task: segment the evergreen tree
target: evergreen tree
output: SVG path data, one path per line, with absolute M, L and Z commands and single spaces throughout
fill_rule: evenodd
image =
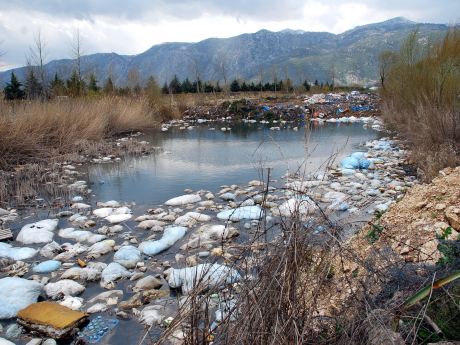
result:
M 24 85 L 24 91 L 27 98 L 33 100 L 31 99 L 36 99 L 40 98 L 43 93 L 43 88 L 42 86 L 35 75 L 33 68 L 29 68 L 27 74 L 26 79 Z
M 69 90 L 70 95 L 76 97 L 76 96 L 80 96 L 83 92 L 84 88 L 84 83 L 79 76 L 76 70 L 74 70 L 70 78 L 66 81 L 68 92 Z
M 109 77 L 106 82 L 104 86 L 103 90 L 105 94 L 112 94 L 115 90 L 114 84 L 111 77 Z
M 306 92 L 310 91 L 311 87 L 311 86 L 306 79 L 302 85 L 304 86 Z
M 97 84 L 97 80 L 94 74 L 92 73 L 89 78 L 88 90 L 91 92 L 96 93 L 99 91 L 99 88 Z
M 315 86 L 319 86 L 319 83 L 317 79 L 316 79 L 314 83 Z
M 241 85 L 240 89 L 242 92 L 246 92 L 249 91 L 249 88 L 247 84 L 243 81 L 242 85 Z
M 52 93 L 56 96 L 61 96 L 65 94 L 66 90 L 65 84 L 64 84 L 63 80 L 60 79 L 57 73 L 56 72 L 54 78 L 51 83 L 51 87 Z
M 174 94 L 181 93 L 182 90 L 180 81 L 178 79 L 176 75 L 175 74 L 169 85 L 169 87 L 170 91 Z
M 217 82 L 215 88 L 215 92 L 220 92 L 218 93 L 222 92 L 222 88 L 219 83 L 220 82 Z
M 193 87 L 193 85 L 187 77 L 182 84 L 182 92 L 187 93 L 189 93 L 194 92 Z
M 230 87 L 231 92 L 239 92 L 240 90 L 240 86 L 238 80 L 235 79 L 231 84 Z
M 10 81 L 5 87 L 3 91 L 5 96 L 5 99 L 9 100 L 22 99 L 24 98 L 24 92 L 22 88 L 22 85 L 18 80 L 14 72 L 12 72 Z

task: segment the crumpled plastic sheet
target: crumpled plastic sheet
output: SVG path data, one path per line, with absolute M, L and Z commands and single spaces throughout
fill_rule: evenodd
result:
M 105 318 L 100 315 L 90 321 L 88 325 L 84 328 L 77 334 L 79 338 L 89 343 L 94 344 L 99 342 L 100 340 L 117 326 L 120 320 L 115 319 L 111 319 Z

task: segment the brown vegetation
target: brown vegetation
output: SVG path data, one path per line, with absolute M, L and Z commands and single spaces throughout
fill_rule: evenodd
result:
M 384 120 L 391 128 L 396 130 L 412 144 L 413 157 L 414 161 L 421 169 L 426 180 L 435 177 L 440 169 L 448 166 L 453 167 L 460 164 L 460 29 L 456 28 L 448 32 L 443 40 L 430 46 L 427 42 L 421 44 L 415 31 L 403 45 L 399 53 L 392 54 L 386 53 L 381 55 L 381 66 L 383 109 Z
M 19 164 L 41 161 L 57 155 L 72 152 L 77 152 L 87 141 L 98 141 L 120 133 L 140 130 L 152 127 L 163 119 L 160 106 L 150 104 L 147 99 L 136 99 L 121 97 L 104 97 L 102 98 L 81 98 L 73 99 L 69 98 L 59 99 L 47 102 L 33 101 L 3 102 L 0 107 L 0 169 L 7 169 Z

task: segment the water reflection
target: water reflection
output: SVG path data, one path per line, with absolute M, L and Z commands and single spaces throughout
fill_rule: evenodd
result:
M 159 204 L 174 196 L 182 194 L 186 187 L 194 190 L 205 189 L 216 191 L 223 184 L 244 184 L 261 175 L 261 167 L 271 167 L 273 178 L 278 178 L 288 170 L 293 171 L 301 167 L 307 171 L 315 171 L 334 154 L 339 159 L 357 148 L 362 143 L 377 136 L 375 131 L 363 128 L 362 124 L 339 124 L 335 123 L 311 128 L 301 128 L 297 131 L 286 129 L 275 131 L 258 124 L 244 124 L 232 127 L 230 132 L 219 131 L 220 126 L 216 125 L 216 130 L 209 130 L 213 125 L 201 126 L 188 130 L 171 129 L 167 132 L 156 131 L 146 134 L 144 139 L 163 149 L 161 153 L 156 153 L 146 157 L 128 159 L 120 163 L 95 165 L 88 167 L 88 175 L 94 192 L 99 200 L 115 199 L 122 201 L 135 201 L 139 204 Z

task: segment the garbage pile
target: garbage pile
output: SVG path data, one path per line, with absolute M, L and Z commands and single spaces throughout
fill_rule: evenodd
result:
M 184 121 L 194 121 L 198 120 L 205 121 L 227 120 L 238 121 L 260 122 L 265 121 L 270 122 L 274 120 L 277 121 L 283 120 L 284 121 L 295 122 L 304 121 L 307 113 L 307 108 L 303 105 L 295 104 L 295 102 L 282 102 L 265 104 L 265 102 L 258 102 L 251 100 L 241 99 L 230 102 L 226 101 L 217 106 L 212 106 L 208 107 L 204 106 L 189 107 L 184 113 Z
M 313 119 L 323 119 L 338 118 L 347 116 L 362 117 L 377 116 L 380 114 L 379 103 L 379 97 L 373 93 L 361 93 L 357 91 L 353 91 L 348 93 L 315 94 L 306 98 L 304 102 Z

